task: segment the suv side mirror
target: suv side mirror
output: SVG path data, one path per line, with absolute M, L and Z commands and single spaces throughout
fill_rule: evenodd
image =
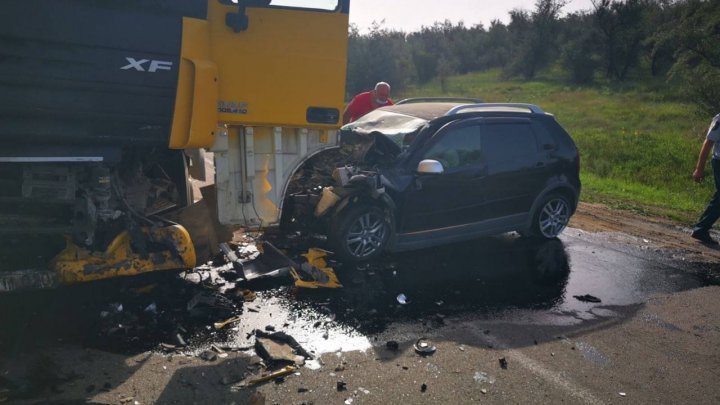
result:
M 435 160 L 426 159 L 419 163 L 417 168 L 417 172 L 421 174 L 442 174 L 444 171 L 444 167 L 439 161 Z

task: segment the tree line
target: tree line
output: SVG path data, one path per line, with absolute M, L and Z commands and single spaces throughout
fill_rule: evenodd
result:
M 505 78 L 533 79 L 541 71 L 552 68 L 560 71 L 568 83 L 587 85 L 599 80 L 622 82 L 644 77 L 661 77 L 670 80 L 682 80 L 687 97 L 703 111 L 714 114 L 720 111 L 720 0 L 593 0 L 593 9 L 561 15 L 565 0 L 537 0 L 533 10 L 511 10 L 507 24 L 495 19 L 487 27 L 481 24 L 468 27 L 463 23 L 439 22 L 415 32 L 407 33 L 387 28 L 381 23 L 374 23 L 366 34 L 351 25 L 349 40 L 347 90 L 349 95 L 364 91 L 380 80 L 391 82 L 395 90 L 403 90 L 410 86 L 438 80 L 444 93 L 447 89 L 447 76 L 491 69 L 500 69 Z

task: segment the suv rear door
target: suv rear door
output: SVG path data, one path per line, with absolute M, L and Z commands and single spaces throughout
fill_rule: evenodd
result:
M 528 213 L 535 198 L 542 188 L 548 173 L 545 153 L 538 148 L 537 140 L 532 128 L 530 118 L 507 118 L 486 118 L 481 129 L 481 137 L 484 157 L 487 164 L 487 179 L 485 185 L 485 193 L 486 199 L 482 211 L 485 219 L 499 218 Z

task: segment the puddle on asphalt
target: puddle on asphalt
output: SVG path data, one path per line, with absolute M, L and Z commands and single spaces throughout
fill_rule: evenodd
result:
M 387 339 L 387 331 L 401 335 L 404 325 L 431 330 L 450 322 L 480 320 L 549 325 L 572 325 L 599 318 L 621 316 L 612 308 L 642 303 L 652 294 L 688 290 L 706 285 L 713 280 L 660 258 L 657 253 L 617 249 L 589 241 L 571 230 L 561 240 L 531 241 L 510 235 L 388 256 L 379 263 L 360 266 L 334 266 L 344 288 L 333 290 L 294 289 L 288 280 L 269 280 L 249 285 L 259 295 L 256 301 L 244 304 L 240 322 L 222 331 L 215 331 L 210 325 L 226 314 L 202 314 L 205 318 L 189 318 L 186 303 L 199 290 L 172 275 L 153 275 L 146 278 L 118 280 L 45 292 L 21 293 L 0 296 L 0 322 L 9 327 L 0 332 L 0 339 L 6 347 L 12 347 L 15 340 L 28 338 L 75 343 L 107 350 L 133 353 L 156 347 L 160 343 L 172 343 L 179 326 L 184 339 L 193 347 L 205 347 L 214 342 L 239 347 L 253 344 L 252 330 L 267 328 L 289 333 L 306 349 L 315 353 L 360 350 L 370 348 L 381 333 Z M 137 328 L 130 331 L 119 329 L 121 344 L 112 344 L 119 335 L 107 336 L 107 323 L 99 317 L 111 302 L 122 302 L 130 316 L 116 322 L 135 322 Z M 133 289 L 150 283 L 158 284 L 156 290 L 147 294 L 133 294 Z M 602 299 L 602 303 L 584 303 L 572 296 L 590 294 Z M 156 316 L 143 310 L 153 302 L 159 308 Z M 405 294 L 408 303 L 402 305 L 397 299 L 399 294 Z
M 599 318 L 613 318 L 621 315 L 608 307 L 627 306 L 644 302 L 652 294 L 687 290 L 707 285 L 707 280 L 687 269 L 681 269 L 645 252 L 626 252 L 591 244 L 577 238 L 546 241 L 531 241 L 511 236 L 504 236 L 391 256 L 377 264 L 354 266 L 337 266 L 337 272 L 344 288 L 336 291 L 275 290 L 266 304 L 257 305 L 259 312 L 249 324 L 261 329 L 265 321 L 278 329 L 283 326 L 311 351 L 322 352 L 357 350 L 370 347 L 372 338 L 392 327 L 394 334 L 402 334 L 404 324 L 421 325 L 427 329 L 439 328 L 449 321 L 468 320 L 505 321 L 517 323 L 547 325 L 572 325 Z M 577 300 L 573 295 L 598 295 L 602 303 L 588 303 Z M 247 334 L 253 327 L 243 326 L 236 337 L 236 342 L 248 344 Z M 402 293 L 409 303 L 403 305 L 396 299 Z
M 254 328 L 263 329 L 267 324 L 291 334 L 307 349 L 317 353 L 366 349 L 371 346 L 371 337 L 385 331 L 389 327 L 405 323 L 420 324 L 428 328 L 442 327 L 446 318 L 469 315 L 486 317 L 509 308 L 539 310 L 552 308 L 562 302 L 569 273 L 569 263 L 562 242 L 556 240 L 539 244 L 517 239 L 494 238 L 477 243 L 460 244 L 391 256 L 379 264 L 352 266 L 336 266 L 336 271 L 344 288 L 336 290 L 309 290 L 281 289 L 261 294 L 263 302 L 249 305 L 259 312 L 250 314 L 251 320 L 239 327 L 236 342 L 241 346 L 249 343 L 248 334 Z M 401 304 L 397 298 L 402 293 L 408 302 Z

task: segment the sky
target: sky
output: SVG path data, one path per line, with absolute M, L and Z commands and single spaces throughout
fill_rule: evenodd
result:
M 518 8 L 530 10 L 534 8 L 535 0 L 351 0 L 350 22 L 357 25 L 364 33 L 374 20 L 378 22 L 385 20 L 385 27 L 409 32 L 419 30 L 423 25 L 430 26 L 436 21 L 443 21 L 447 19 L 455 23 L 463 20 L 466 26 L 470 26 L 481 23 L 487 27 L 492 19 L 498 19 L 505 23 L 509 21 L 508 11 Z M 569 0 L 567 5 L 562 9 L 563 13 L 592 9 L 591 0 Z

